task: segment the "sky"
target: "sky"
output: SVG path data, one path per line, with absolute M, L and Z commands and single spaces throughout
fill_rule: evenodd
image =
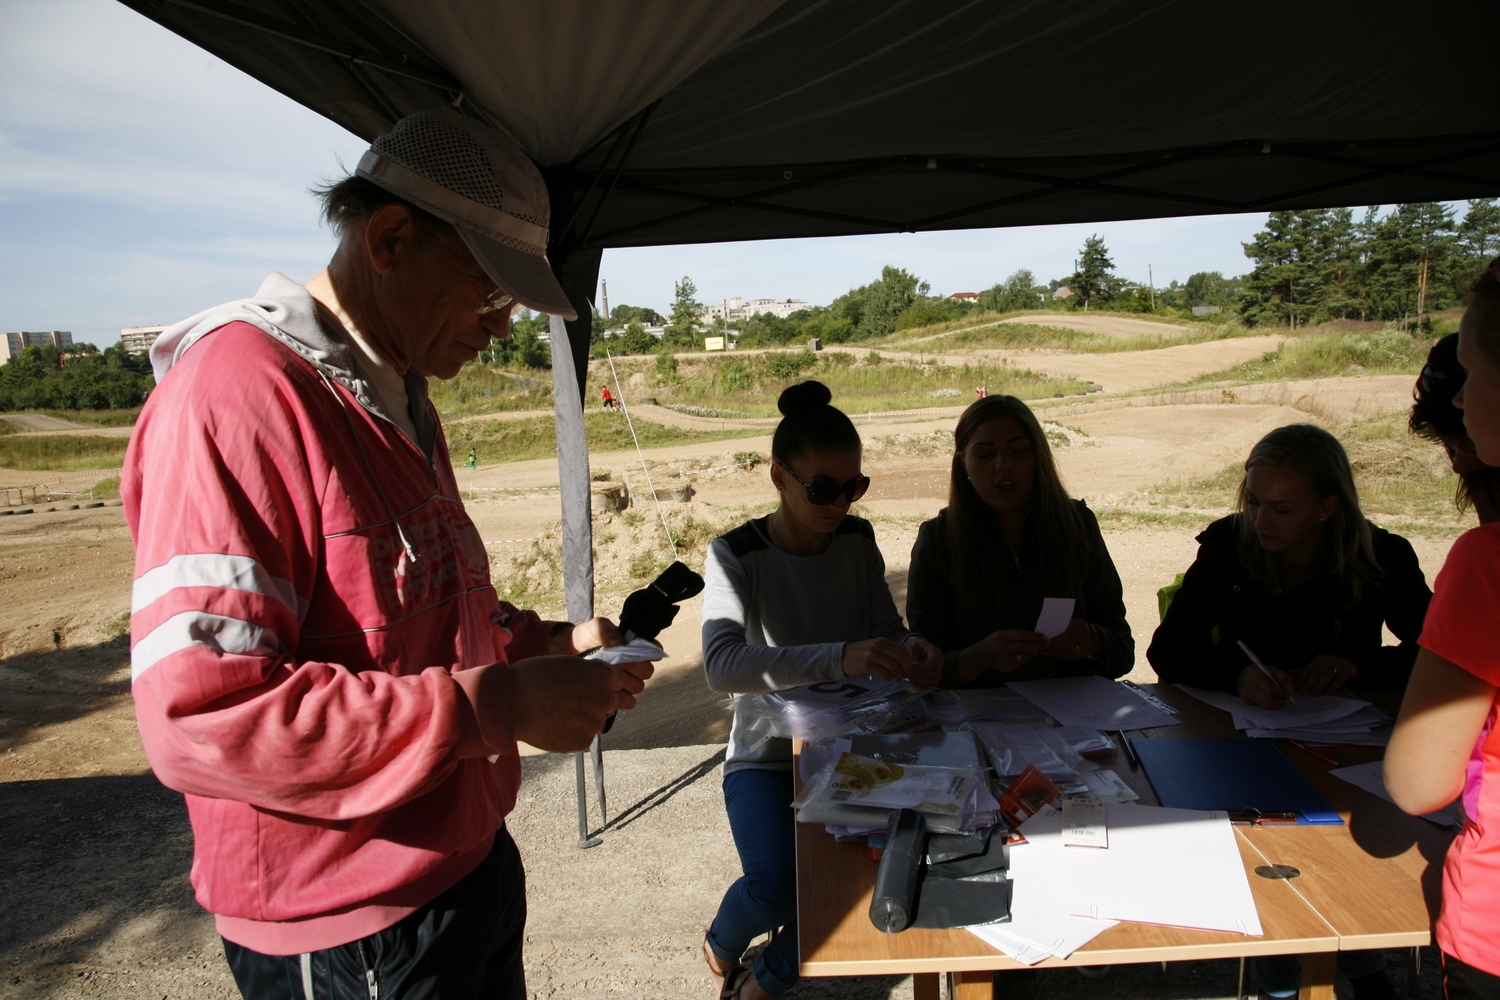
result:
M 170 323 L 219 303 L 253 294 L 264 275 L 276 270 L 304 282 L 330 257 L 334 239 L 319 222 L 311 186 L 345 175 L 365 149 L 358 138 L 112 0 L 0 0 L 0 331 L 61 329 L 102 347 L 117 340 L 119 327 Z M 984 290 L 1023 266 L 1043 281 L 1069 273 L 1085 237 L 1102 234 L 1122 276 L 1163 285 L 1202 270 L 1238 275 L 1248 269 L 1242 246 L 1267 218 L 1263 213 L 1098 224 L 608 250 L 600 268 L 612 306 L 625 303 L 668 312 L 676 279 L 689 275 L 706 303 L 733 297 L 795 299 L 820 305 L 876 277 L 890 263 L 927 279 L 935 293 Z

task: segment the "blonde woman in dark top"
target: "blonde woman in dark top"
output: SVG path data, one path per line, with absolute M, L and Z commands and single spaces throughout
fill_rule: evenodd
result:
M 1030 407 L 1013 396 L 990 396 L 971 403 L 956 425 L 948 507 L 921 526 L 911 557 L 907 604 L 908 625 L 944 650 L 943 687 L 992 686 L 1011 680 L 1080 675 L 1123 676 L 1134 662 L 1134 643 L 1126 617 L 1121 584 L 1094 515 L 1082 501 L 1070 499 L 1062 484 L 1046 437 Z M 1034 631 L 1045 598 L 1074 598 L 1073 618 L 1066 631 L 1050 640 Z

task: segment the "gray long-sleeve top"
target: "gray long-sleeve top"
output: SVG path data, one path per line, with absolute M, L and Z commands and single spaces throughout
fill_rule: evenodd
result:
M 844 645 L 881 636 L 901 643 L 908 635 L 885 580 L 885 566 L 869 522 L 846 515 L 823 554 L 804 557 L 790 555 L 771 545 L 764 518 L 751 520 L 713 541 L 705 562 L 703 641 L 704 669 L 710 689 L 735 695 L 735 713 L 724 773 L 744 768 L 790 770 L 791 740 L 775 738 L 755 747 L 756 737 L 747 731 L 741 705 L 743 695 L 779 690 L 842 678 Z

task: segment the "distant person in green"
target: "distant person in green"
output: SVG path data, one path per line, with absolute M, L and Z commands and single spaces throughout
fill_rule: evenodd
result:
M 472 446 L 468 451 L 466 465 L 469 469 L 477 469 L 477 459 L 475 450 Z

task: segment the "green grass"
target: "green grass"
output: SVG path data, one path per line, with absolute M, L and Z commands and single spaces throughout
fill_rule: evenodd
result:
M 616 362 L 628 402 L 654 396 L 660 403 L 735 411 L 750 417 L 777 417 L 776 398 L 785 386 L 808 379 L 823 381 L 832 390 L 834 404 L 849 414 L 963 405 L 974 398 L 974 387 L 983 386 L 992 394 L 1007 393 L 1031 400 L 1075 393 L 1088 389 L 1088 383 L 1050 377 L 1005 364 L 946 365 L 886 359 L 871 363 L 867 357 L 838 352 L 782 351 L 751 355 L 680 358 L 678 371 L 669 377 L 659 374 L 653 365 L 626 359 Z M 588 399 L 596 399 L 603 381 L 591 378 Z M 638 372 L 646 384 L 631 386 L 631 377 Z
M 447 428 L 450 455 L 455 466 L 466 462 L 469 448 L 474 448 L 478 462 L 489 464 L 549 457 L 556 454 L 555 424 L 551 417 L 529 417 L 515 420 L 477 421 L 453 425 Z M 689 430 L 636 419 L 635 430 L 643 449 L 765 435 L 766 429 L 731 429 L 708 431 Z M 593 452 L 628 449 L 634 446 L 624 415 L 591 411 L 585 414 L 585 429 L 589 449 Z
M 140 414 L 142 408 L 138 406 L 124 409 L 83 410 L 36 410 L 19 412 L 37 413 L 84 424 L 103 427 L 134 426 Z
M 1179 334 L 1152 333 L 1129 336 L 1114 336 L 1035 324 L 1003 323 L 948 334 L 912 347 L 926 351 L 972 348 L 1008 349 L 1041 348 L 1100 354 L 1156 350 L 1169 347 L 1254 335 L 1258 332 L 1234 325 L 1204 325 L 1184 326 Z M 889 349 L 899 349 L 902 345 L 892 342 Z
M 527 369 L 508 370 L 489 367 L 479 362 L 471 362 L 463 367 L 453 380 L 429 379 L 429 391 L 434 404 L 443 418 L 495 412 L 551 409 L 553 405 L 551 371 Z
M 120 476 L 113 476 L 101 480 L 97 482 L 87 490 L 81 492 L 79 496 L 94 500 L 120 499 Z
M 1228 381 L 1258 382 L 1307 379 L 1356 374 L 1416 374 L 1424 363 L 1429 344 L 1414 340 L 1403 332 L 1390 328 L 1366 333 L 1313 334 L 1286 340 L 1280 349 L 1264 354 L 1261 359 L 1202 376 L 1184 384 L 1189 385 Z
M 0 438 L 0 467 L 14 469 L 46 471 L 71 471 L 114 467 L 121 463 L 129 441 L 126 437 L 55 435 L 32 436 Z

